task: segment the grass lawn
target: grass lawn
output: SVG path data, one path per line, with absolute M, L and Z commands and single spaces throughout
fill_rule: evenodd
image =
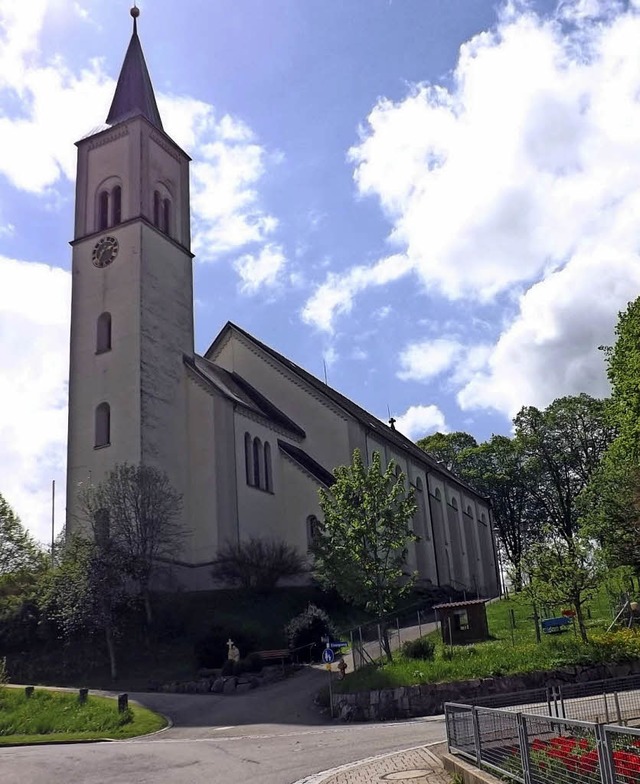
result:
M 13 688 L 0 688 L 0 746 L 10 744 L 27 744 L 57 741 L 109 739 L 123 739 L 154 732 L 166 726 L 166 720 L 161 716 L 145 708 L 131 704 L 128 711 L 119 714 L 116 700 L 104 697 L 90 696 L 85 704 L 79 703 L 77 694 L 36 689 L 31 698 L 26 697 L 24 690 Z
M 431 661 L 411 659 L 396 654 L 393 663 L 367 667 L 350 674 L 337 686 L 340 691 L 348 692 L 429 683 L 514 674 L 555 668 L 568 665 L 627 661 L 640 658 L 640 632 L 623 629 L 609 633 L 605 632 L 613 616 L 607 594 L 603 590 L 590 606 L 591 619 L 587 621 L 589 644 L 584 645 L 572 630 L 560 634 L 542 635 L 542 642 L 537 644 L 531 607 L 518 600 L 503 600 L 487 606 L 489 630 L 494 639 L 488 642 L 450 648 L 442 644 L 438 631 L 428 636 L 436 643 L 435 657 Z M 515 618 L 515 629 L 511 628 L 511 610 Z

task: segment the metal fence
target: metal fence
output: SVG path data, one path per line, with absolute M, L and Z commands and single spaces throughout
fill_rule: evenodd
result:
M 474 705 L 484 707 L 499 708 L 531 714 L 540 714 L 555 717 L 599 723 L 607 723 L 614 722 L 623 724 L 640 719 L 640 676 L 626 676 L 610 679 L 542 688 L 532 690 L 481 697 L 474 701 Z
M 640 784 L 640 730 L 627 727 L 484 707 L 446 703 L 445 708 L 447 739 L 450 752 L 470 760 L 474 764 L 521 784 Z

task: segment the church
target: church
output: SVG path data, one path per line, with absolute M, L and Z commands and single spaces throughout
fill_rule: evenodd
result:
M 137 30 L 138 9 L 134 7 L 132 36 L 105 124 L 77 143 L 78 152 L 72 270 L 67 491 L 67 531 L 74 532 L 86 524 L 79 513 L 77 493 L 84 482 L 99 482 L 118 463 L 154 465 L 163 470 L 183 497 L 182 525 L 189 533 L 169 567 L 172 586 L 193 590 L 212 589 L 211 564 L 221 546 L 256 537 L 282 540 L 306 554 L 320 516 L 318 489 L 332 485 L 334 467 L 350 463 L 356 447 L 368 461 L 377 450 L 384 464 L 393 459 L 416 490 L 418 509 L 412 525 L 419 538 L 410 548 L 408 566 L 422 581 L 494 597 L 499 591 L 498 569 L 489 502 L 401 434 L 236 324 L 228 321 L 203 355 L 195 353 L 189 181 L 189 156 L 165 133 Z

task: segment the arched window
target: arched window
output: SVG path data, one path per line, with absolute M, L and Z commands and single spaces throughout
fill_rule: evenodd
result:
M 265 441 L 264 448 L 264 489 L 269 492 L 273 492 L 273 485 L 271 461 L 271 449 L 269 443 Z
M 255 437 L 253 443 L 253 485 L 258 488 L 262 488 L 261 479 L 261 456 L 262 446 L 259 438 Z
M 321 534 L 322 527 L 320 522 L 314 514 L 307 517 L 307 535 L 308 549 L 310 549 L 318 540 Z
M 169 199 L 165 198 L 162 204 L 162 229 L 166 234 L 171 235 L 171 203 Z
M 253 486 L 253 465 L 252 442 L 250 434 L 246 431 L 244 439 L 245 457 L 246 481 L 249 486 Z
M 105 401 L 96 408 L 95 415 L 95 447 L 109 446 L 110 442 L 110 407 Z
M 436 487 L 434 495 L 436 499 L 436 500 L 441 501 L 441 493 L 438 487 L 437 489 Z
M 472 507 L 469 505 L 467 508 L 467 515 L 471 517 L 473 516 Z
M 161 199 L 160 192 L 156 190 L 153 195 L 153 222 L 156 227 L 160 228 Z
M 109 195 L 108 191 L 104 190 L 99 193 L 98 208 L 98 230 L 103 230 L 109 227 Z
M 120 186 L 116 186 L 112 192 L 112 225 L 117 225 L 121 223 L 122 219 L 122 189 Z
M 111 350 L 112 346 L 112 326 L 111 313 L 105 312 L 98 317 L 97 324 L 96 347 L 96 353 L 103 353 Z
M 458 508 L 458 503 L 456 498 L 452 496 L 451 501 L 451 505 L 456 511 Z

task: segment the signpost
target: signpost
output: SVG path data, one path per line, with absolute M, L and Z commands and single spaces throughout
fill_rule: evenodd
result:
M 325 664 L 330 664 L 334 662 L 335 656 L 334 652 L 332 648 L 327 647 L 323 650 L 322 655 L 322 659 Z

